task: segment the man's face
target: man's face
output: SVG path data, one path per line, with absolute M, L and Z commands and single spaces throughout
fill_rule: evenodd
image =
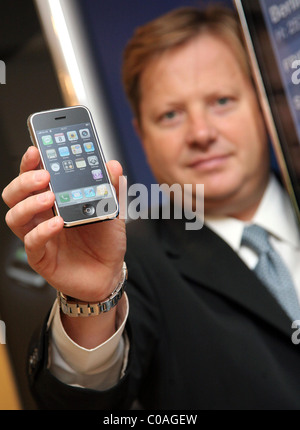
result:
M 254 90 L 249 77 L 245 76 L 230 47 L 217 37 L 210 35 L 201 35 L 183 46 L 162 54 L 151 61 L 141 76 L 140 88 L 141 92 L 139 133 L 143 143 L 148 161 L 158 182 L 171 184 L 204 184 L 206 214 L 229 215 L 245 219 L 252 216 L 267 184 L 269 167 L 269 158 L 266 132 Z

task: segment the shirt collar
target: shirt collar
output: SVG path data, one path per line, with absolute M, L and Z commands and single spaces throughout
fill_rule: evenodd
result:
M 258 208 L 251 222 L 257 224 L 265 229 L 279 240 L 287 242 L 295 248 L 300 248 L 300 240 L 299 231 L 293 209 L 288 196 L 276 179 L 274 175 L 271 175 L 269 183 Z M 207 217 L 205 220 L 205 224 L 226 241 L 236 252 L 239 250 L 244 227 L 246 223 L 238 219 L 229 217 L 225 218 Z
M 252 222 L 266 229 L 271 234 L 280 240 L 290 243 L 293 247 L 299 247 L 299 231 L 294 212 L 289 198 L 287 194 L 275 177 L 272 175 L 268 186 L 261 202 L 253 218 Z

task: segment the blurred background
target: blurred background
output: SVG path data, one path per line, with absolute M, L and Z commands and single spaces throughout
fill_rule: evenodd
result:
M 201 5 L 214 2 L 205 1 L 161 0 L 142 1 L 138 0 L 36 0 L 0 0 L 0 59 L 6 63 L 6 84 L 0 84 L 0 152 L 1 191 L 18 172 L 21 157 L 30 144 L 26 122 L 29 115 L 34 112 L 76 104 L 84 104 L 91 109 L 107 159 L 116 158 L 122 161 L 129 184 L 137 182 L 148 185 L 155 182 L 145 160 L 140 144 L 131 124 L 132 114 L 123 92 L 120 74 L 123 49 L 134 28 L 173 8 L 186 5 Z M 29 392 L 26 373 L 28 345 L 33 332 L 43 321 L 55 298 L 55 291 L 28 267 L 22 245 L 7 228 L 4 220 L 7 209 L 1 200 L 0 293 L 0 318 L 6 324 L 6 342 L 23 409 L 36 409 L 35 403 Z M 69 43 L 64 46 L 60 44 L 60 38 Z M 217 3 L 232 4 L 230 0 Z

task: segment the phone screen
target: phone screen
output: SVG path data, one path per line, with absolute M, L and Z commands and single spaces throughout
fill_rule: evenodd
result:
M 111 184 L 107 173 L 103 156 L 93 125 L 88 117 L 84 118 L 84 111 L 75 114 L 76 108 L 72 108 L 63 110 L 64 115 L 58 116 L 50 111 L 49 126 L 44 128 L 47 123 L 47 113 L 40 113 L 45 116 L 39 121 L 38 115 L 33 121 L 34 131 L 45 169 L 49 171 L 51 178 L 50 184 L 56 198 L 56 205 L 58 212 L 67 223 L 88 222 L 92 219 L 112 217 L 116 215 L 117 204 Z M 85 119 L 85 121 L 77 123 L 81 119 Z

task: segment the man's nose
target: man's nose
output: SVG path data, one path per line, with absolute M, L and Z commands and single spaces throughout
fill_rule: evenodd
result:
M 201 146 L 204 148 L 208 146 L 216 140 L 218 134 L 216 126 L 212 120 L 207 112 L 203 111 L 197 111 L 197 112 L 189 114 L 188 119 L 186 139 L 189 145 L 194 145 Z

